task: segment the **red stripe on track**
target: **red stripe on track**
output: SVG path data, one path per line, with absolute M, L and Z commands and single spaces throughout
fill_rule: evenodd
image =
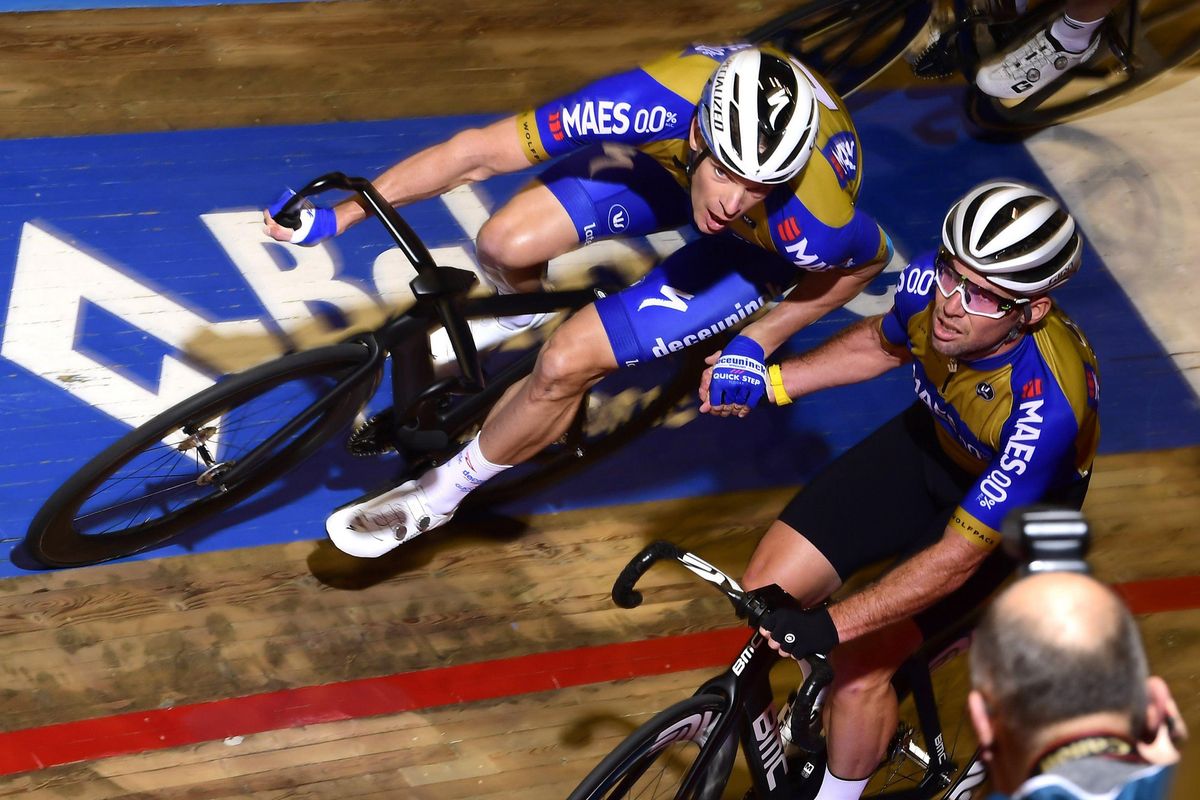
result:
M 709 667 L 730 661 L 730 654 L 747 641 L 751 632 L 741 627 L 696 634 L 552 652 L 240 697 L 206 703 L 78 721 L 0 734 L 0 776 L 63 764 L 162 749 L 304 725 L 403 712 L 453 704 L 500 698 L 635 677 Z
M 1200 608 L 1200 575 L 1140 581 L 1114 585 L 1113 589 L 1123 598 L 1135 614 L 1142 614 L 1188 610 Z
M 152 710 L 0 733 L 0 776 L 65 764 L 170 748 L 310 724 L 397 713 L 447 705 L 507 697 L 642 676 L 727 665 L 736 649 L 747 641 L 750 632 L 744 626 L 702 633 L 566 650 L 288 690 L 165 709 Z M 1200 575 L 1121 584 L 1114 587 L 1137 614 L 1200 609 Z

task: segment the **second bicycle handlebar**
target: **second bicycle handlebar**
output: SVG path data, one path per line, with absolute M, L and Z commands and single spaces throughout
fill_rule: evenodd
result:
M 797 605 L 795 600 L 775 584 L 746 592 L 731 578 L 701 558 L 665 540 L 657 540 L 646 546 L 626 564 L 614 582 L 612 596 L 615 603 L 622 608 L 634 608 L 641 604 L 643 596 L 635 587 L 638 580 L 658 561 L 669 559 L 675 561 L 720 591 L 730 600 L 738 617 L 746 620 L 750 627 L 758 629 L 764 616 L 773 610 L 788 605 Z M 812 670 L 799 690 L 796 702 L 793 706 L 792 741 L 812 742 L 819 738 L 821 722 L 817 707 L 818 694 L 832 681 L 833 674 L 825 654 L 813 654 L 805 658 Z
M 645 547 L 627 563 L 614 582 L 611 595 L 615 603 L 622 608 L 635 608 L 641 604 L 643 596 L 635 587 L 638 580 L 658 561 L 669 559 L 675 561 L 723 593 L 730 601 L 738 617 L 746 620 L 749 626 L 757 629 L 765 615 L 777 608 L 797 604 L 793 598 L 775 584 L 747 592 L 732 578 L 699 557 L 665 540 L 656 540 Z M 825 654 L 818 654 L 823 661 Z

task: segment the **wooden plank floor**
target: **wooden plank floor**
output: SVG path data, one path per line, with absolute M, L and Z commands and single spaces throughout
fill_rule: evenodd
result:
M 612 578 L 630 555 L 654 537 L 668 535 L 736 574 L 790 491 L 774 490 L 667 503 L 563 513 L 534 519 L 518 538 L 495 538 L 489 522 L 464 521 L 368 566 L 339 556 L 321 541 L 33 575 L 0 583 L 0 630 L 6 646 L 0 659 L 6 730 L 247 695 L 286 688 L 725 627 L 733 624 L 724 601 L 667 568 L 651 574 L 645 607 L 631 612 L 615 609 L 607 595 Z M 616 739 L 652 710 L 689 694 L 711 670 L 700 670 L 451 707 L 255 734 L 236 744 L 217 742 L 54 768 L 0 779 L 0 794 L 62 798 L 371 796 L 402 789 L 407 797 L 487 797 L 525 786 L 529 797 L 560 797 Z M 1200 449 L 1101 458 L 1086 510 L 1096 529 L 1095 564 L 1099 577 L 1116 582 L 1179 575 L 1181 561 L 1194 564 L 1194 524 L 1200 509 Z M 1170 679 L 1194 729 L 1200 726 L 1200 610 L 1154 614 L 1142 620 L 1154 665 Z
M 436 0 L 341 0 L 319 3 L 20 14 L 0 14 L 0 62 L 5 78 L 0 97 L 0 137 L 21 137 L 371 119 L 459 113 L 506 112 L 575 88 L 591 78 L 633 66 L 649 54 L 690 41 L 728 41 L 792 6 L 785 0 L 667 2 L 652 4 L 479 0 L 453 4 L 453 12 Z
M 724 603 L 666 569 L 652 575 L 645 608 L 617 611 L 607 597 L 612 578 L 629 556 L 650 539 L 668 535 L 735 574 L 790 491 L 772 490 L 682 502 L 565 513 L 532 520 L 519 534 L 488 521 L 466 519 L 369 566 L 342 557 L 323 543 L 305 542 L 0 580 L 0 732 L 309 686 L 719 628 L 732 624 Z M 508 110 L 634 63 L 648 52 L 694 39 L 724 39 L 790 7 L 789 2 L 591 3 L 574 0 L 520 4 L 481 0 L 448 6 L 427 1 L 341 0 L 335 3 L 0 15 L 0 137 L 18 137 L 214 127 Z M 412 798 L 563 797 L 595 761 L 647 714 L 688 693 L 713 670 L 703 669 L 404 713 L 321 723 L 0 777 L 0 796 L 44 798 Z M 1105 456 L 1098 466 L 1087 508 L 1097 533 L 1094 559 L 1099 576 L 1118 583 L 1196 574 L 1200 493 L 1200 449 Z M 1141 620 L 1155 667 L 1170 680 L 1193 730 L 1200 736 L 1200 610 L 1155 613 Z M 1200 771 L 1193 758 L 1176 798 L 1200 797 Z

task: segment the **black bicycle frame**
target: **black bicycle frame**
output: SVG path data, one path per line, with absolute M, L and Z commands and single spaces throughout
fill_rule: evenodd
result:
M 736 735 L 740 740 L 757 800 L 782 800 L 791 796 L 792 790 L 769 679 L 769 672 L 780 659 L 756 631 L 728 670 L 705 683 L 698 691 L 697 695 L 712 694 L 725 697 L 729 710 L 711 733 L 684 784 L 683 796 L 691 796 L 697 782 L 707 774 L 709 763 L 732 766 L 731 750 Z
M 599 293 L 594 289 L 468 298 L 467 294 L 476 280 L 472 271 L 437 265 L 426 247 L 393 206 L 389 205 L 368 180 L 335 171 L 307 183 L 275 216 L 283 224 L 298 224 L 298 212 L 303 199 L 333 189 L 352 192 L 358 195 L 381 223 L 418 274 L 409 284 L 415 299 L 414 306 L 384 323 L 378 330 L 352 338 L 371 349 L 366 361 L 354 373 L 339 381 L 330 392 L 272 438 L 282 440 L 294 434 L 335 402 L 366 373 L 380 368 L 386 355 L 392 358 L 393 432 L 398 443 L 409 453 L 434 452 L 448 447 L 460 433 L 480 418 L 512 384 L 531 372 L 537 353 L 530 352 L 486 381 L 467 320 L 471 318 L 511 316 L 577 309 L 594 301 Z M 448 333 L 459 367 L 456 376 L 435 380 L 427 334 L 439 323 Z M 460 398 L 454 403 L 447 402 L 452 395 Z
M 788 797 L 799 781 L 807 781 L 824 763 L 819 754 L 802 763 L 800 775 L 789 775 L 772 694 L 769 672 L 780 659 L 756 630 L 728 670 L 704 684 L 695 694 L 724 698 L 725 711 L 714 729 L 706 737 L 677 797 L 695 797 L 698 789 L 714 778 L 726 779 L 739 740 L 745 755 L 757 800 Z M 911 693 L 917 711 L 922 737 L 933 752 L 917 754 L 910 742 L 903 742 L 906 756 L 921 763 L 924 776 L 916 786 L 877 794 L 892 800 L 924 800 L 949 789 L 950 800 L 959 796 L 956 792 L 970 790 L 978 779 L 964 772 L 953 787 L 949 779 L 956 767 L 945 751 L 930 669 L 968 647 L 970 633 L 980 612 L 975 608 L 922 645 L 916 654 L 906 659 L 891 681 L 899 698 Z M 613 584 L 612 600 L 621 608 L 635 608 L 643 602 L 643 594 L 635 588 L 638 581 L 658 560 L 674 560 L 729 598 L 738 616 L 747 620 L 755 630 L 765 614 L 793 600 L 775 584 L 748 593 L 715 566 L 667 541 L 652 541 L 627 563 Z M 834 675 L 824 656 L 809 657 L 811 670 L 792 705 L 793 718 L 798 714 L 808 732 L 796 741 L 811 740 L 814 750 L 824 747 L 817 734 L 821 722 L 813 710 L 820 692 L 829 685 Z

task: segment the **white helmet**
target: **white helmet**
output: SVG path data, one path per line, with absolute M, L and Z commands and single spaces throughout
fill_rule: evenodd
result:
M 1021 295 L 1042 294 L 1064 283 L 1078 270 L 1081 261 L 1082 239 L 1070 214 L 1055 200 L 1033 186 L 1014 180 L 992 180 L 975 187 L 956 203 L 946 215 L 943 228 L 943 244 L 954 256 L 995 285 Z
M 803 169 L 815 145 L 819 126 L 819 107 L 812 85 L 795 63 L 785 57 L 749 47 L 732 54 L 719 65 L 706 85 L 698 105 L 698 118 L 701 135 L 715 159 L 723 166 L 744 179 L 765 184 L 786 183 Z

